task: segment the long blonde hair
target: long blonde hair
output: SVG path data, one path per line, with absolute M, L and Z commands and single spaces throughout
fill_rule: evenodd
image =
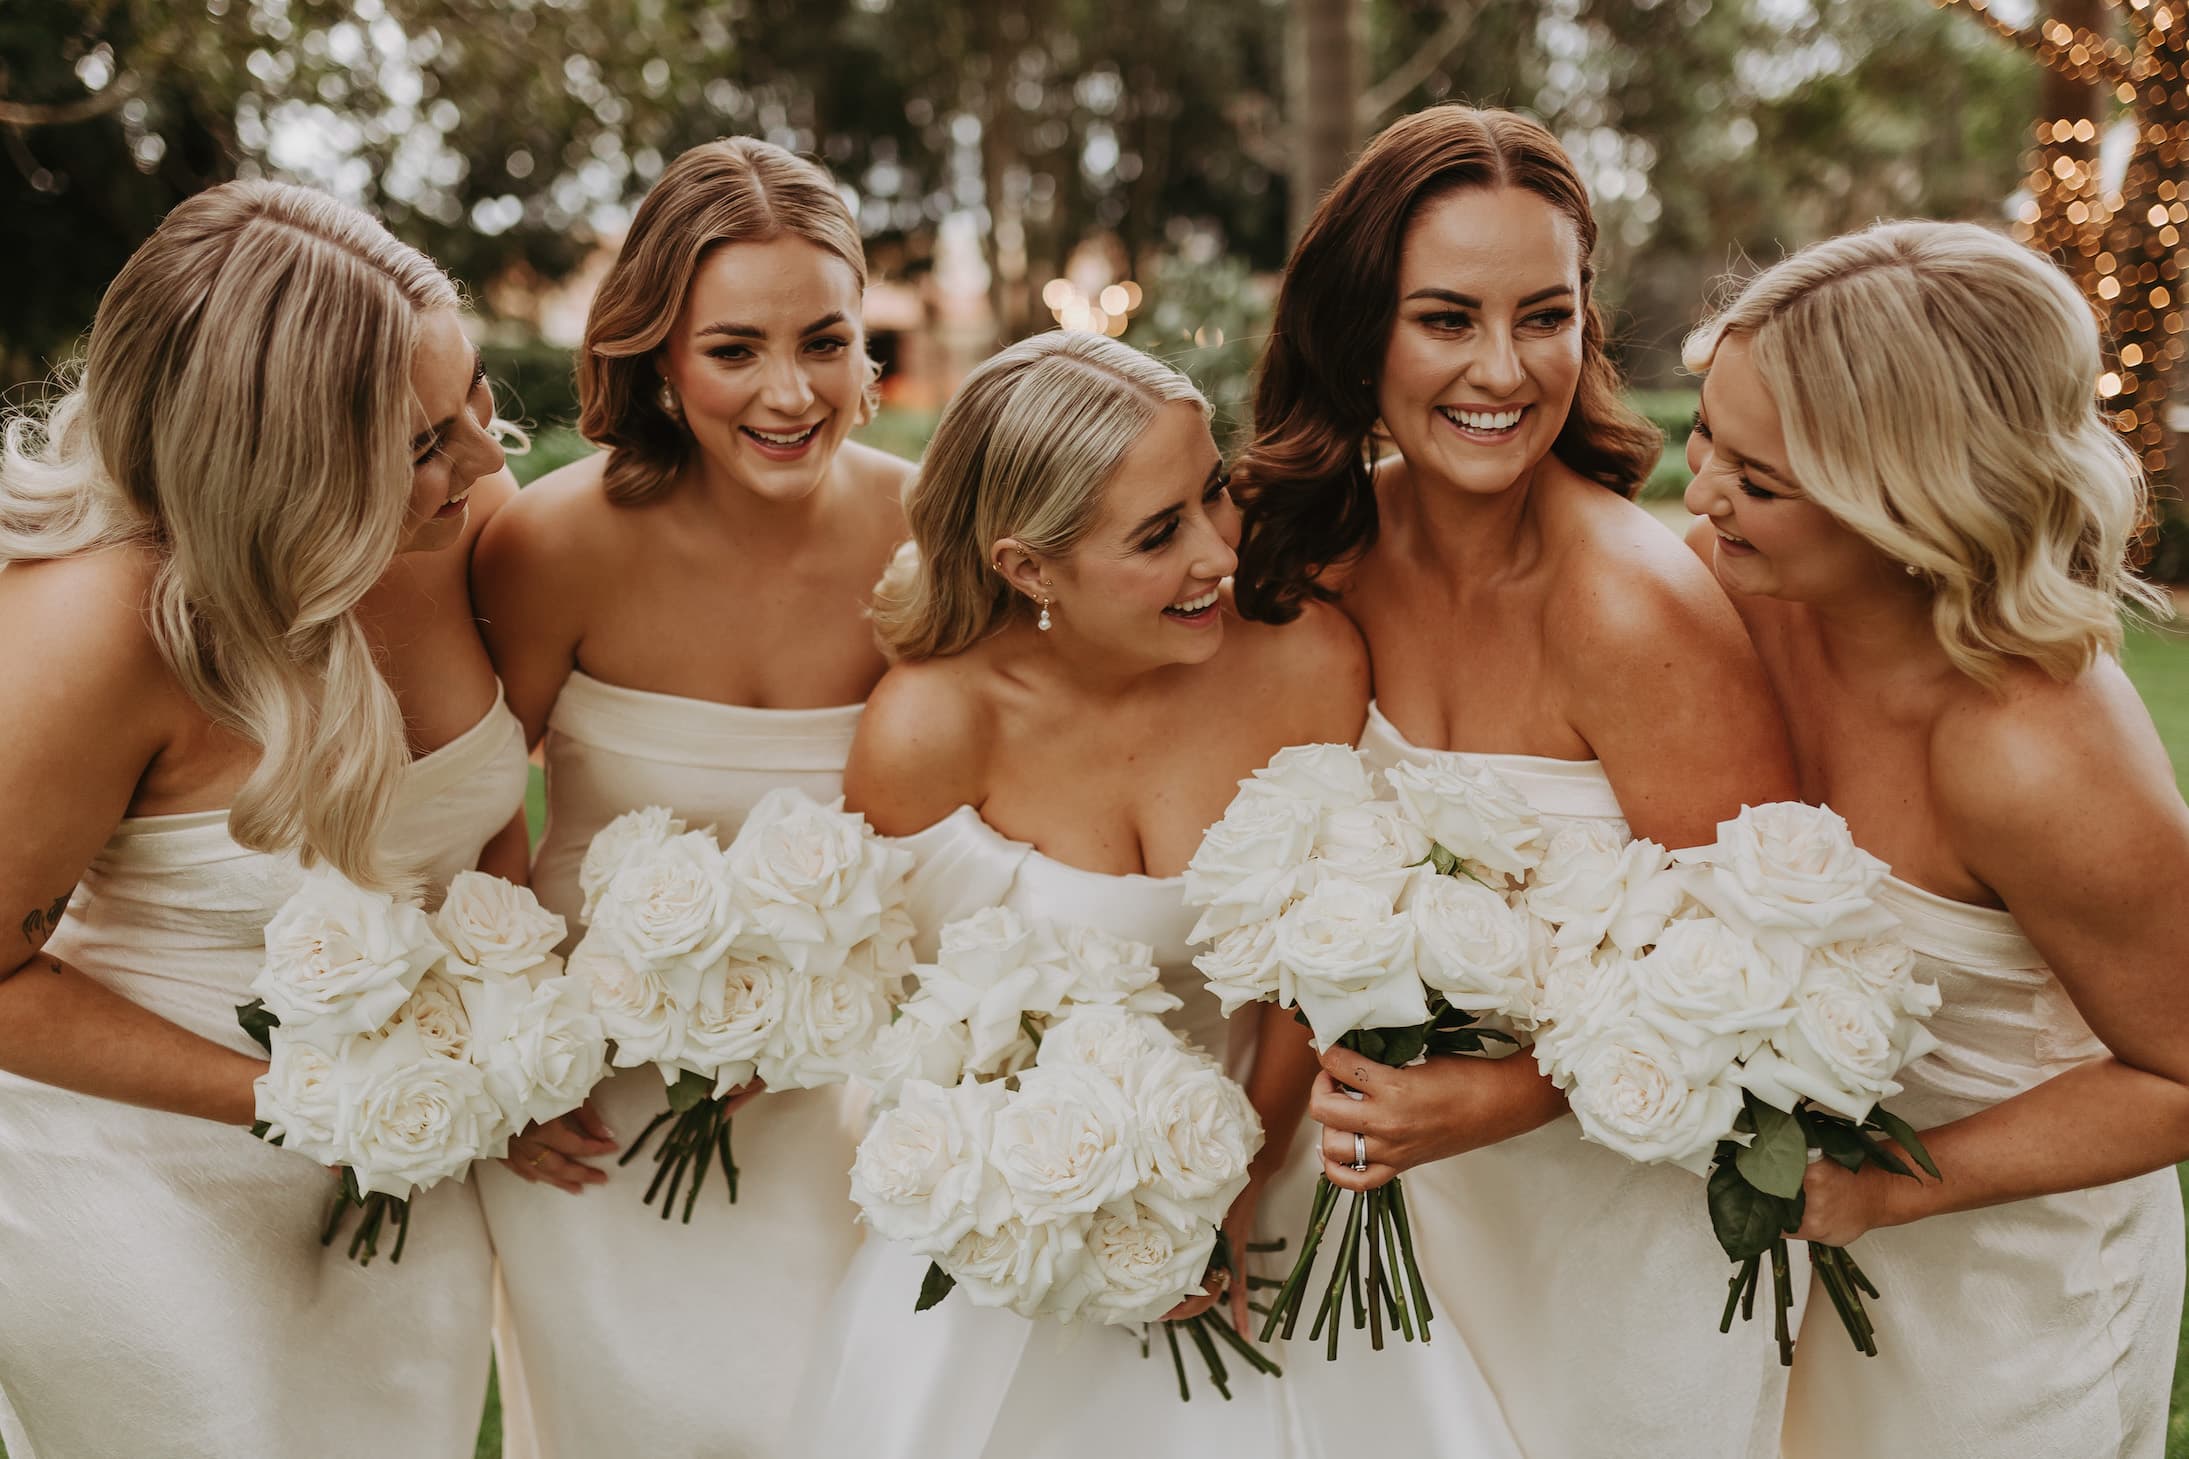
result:
M 964 650 L 1029 608 L 987 560 L 994 543 L 1008 536 L 1044 556 L 1067 553 L 1094 523 L 1102 488 L 1165 405 L 1190 402 L 1207 415 L 1208 402 L 1183 374 L 1138 350 L 1098 334 L 1059 331 L 1028 338 L 997 353 L 970 373 L 944 412 L 906 497 L 906 513 L 914 536 L 877 588 L 874 615 L 881 646 L 894 658 L 941 657 Z
M 584 438 L 608 449 L 602 484 L 611 502 L 638 505 L 665 492 L 687 464 L 693 445 L 687 430 L 662 404 L 660 375 L 653 358 L 675 325 L 700 262 L 717 245 L 800 237 L 846 263 L 863 292 L 868 272 L 857 225 L 825 170 L 779 147 L 747 136 L 700 143 L 670 163 L 637 209 L 623 246 L 592 302 L 578 359 L 579 429 Z M 875 402 L 871 385 L 855 424 L 870 420 Z
M 57 559 L 130 543 L 149 547 L 160 559 L 148 599 L 149 628 L 167 665 L 206 714 L 263 749 L 230 809 L 230 831 L 242 845 L 326 862 L 367 885 L 389 883 L 376 842 L 407 762 L 404 718 L 353 609 L 396 557 L 411 494 L 412 359 L 424 311 L 458 308 L 456 289 L 432 262 L 356 210 L 302 187 L 247 180 L 215 187 L 176 206 L 102 297 L 78 381 L 47 412 L 11 415 L 0 451 L 0 561 Z
M 2166 598 L 2131 573 L 2125 556 L 2147 492 L 2138 458 L 2106 421 L 2096 390 L 2103 359 L 2093 310 L 2063 273 L 2037 254 L 1975 224 L 1895 221 L 1806 247 L 1757 277 L 1685 343 L 1687 367 L 1706 374 L 1721 340 L 1741 337 L 1778 406 L 1794 473 L 1816 504 L 1890 558 L 1908 565 L 1932 586 L 1936 636 L 1956 666 L 1981 682 L 1995 682 L 2005 661 L 2023 659 L 2064 680 L 2120 647 L 2124 604 L 2167 613 Z

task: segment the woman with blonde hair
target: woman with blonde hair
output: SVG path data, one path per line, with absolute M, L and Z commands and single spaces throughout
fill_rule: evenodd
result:
M 359 1268 L 318 1238 L 336 1184 L 327 1169 L 251 1135 L 260 1052 L 235 1022 L 262 957 L 262 929 L 312 862 L 391 889 L 436 885 L 473 862 L 522 802 L 524 752 L 467 609 L 464 562 L 479 519 L 509 491 L 488 397 L 448 278 L 361 213 L 306 189 L 244 181 L 184 201 L 132 257 L 101 302 L 80 380 L 48 413 L 12 416 L 0 461 L 0 599 L 10 691 L 0 709 L 0 787 L 13 816 L 0 870 L 12 947 L 0 960 L 0 1430 L 11 1453 L 54 1459 L 160 1454 L 280 1456 L 351 1451 L 362 1433 L 396 1453 L 454 1458 L 472 1452 L 487 1377 L 490 1255 L 474 1192 L 450 1183 L 415 1198 L 417 1233 L 400 1264 Z
M 945 412 L 908 499 L 915 543 L 881 589 L 876 624 L 897 662 L 876 690 L 846 767 L 847 802 L 916 855 L 912 907 L 928 951 L 942 922 L 1000 904 L 1029 919 L 1088 925 L 1147 944 L 1180 1008 L 1165 1020 L 1238 1070 L 1269 1136 L 1226 1225 L 1242 1255 L 1303 1107 L 1313 1056 L 1291 1013 L 1260 1005 L 1231 1028 L 1191 962 L 1181 871 L 1244 778 L 1289 744 L 1353 740 L 1366 710 L 1366 665 L 1357 636 L 1340 615 L 1317 605 L 1283 629 L 1240 620 L 1226 597 L 1238 527 L 1202 397 L 1172 368 L 1097 334 L 1051 333 L 1013 345 L 977 368 Z M 1123 1330 L 1042 1324 L 956 1297 L 923 1314 L 912 1311 L 926 1259 L 870 1234 L 838 1299 L 831 1332 L 800 1402 L 814 1426 L 807 1452 L 881 1459 L 1256 1455 L 1292 1452 L 1281 1380 L 1238 1377 L 1232 1402 L 1179 1403 L 1172 1366 Z M 1494 1405 L 1477 1382 L 1475 1422 L 1446 1432 L 1438 1453 L 1497 1459 L 1512 1455 Z M 1183 1302 L 1169 1317 L 1194 1315 L 1220 1300 L 1215 1289 Z M 1245 1281 L 1232 1280 L 1230 1319 L 1246 1324 Z
M 2093 313 L 2061 271 L 2033 253 L 1974 224 L 1891 223 L 1810 247 L 1760 275 L 1688 342 L 1687 364 L 1705 377 L 1686 504 L 1705 518 L 1690 536 L 1745 618 L 1792 725 L 1804 799 L 1830 805 L 1893 871 L 1885 895 L 1943 1005 L 1929 1025 L 1943 1047 L 1903 1071 L 1894 1109 L 1919 1129 L 1944 1178 L 1915 1180 L 1812 1164 L 1801 1238 L 1854 1247 L 1879 1292 L 1880 1357 L 1861 1357 L 1814 1294 L 1794 1362 L 1782 1452 L 1792 1459 L 1901 1453 L 1949 1456 L 2161 1455 L 2183 1293 L 2183 1215 L 2172 1165 L 2189 1156 L 2189 816 L 2150 720 L 2118 662 L 2122 606 L 2162 604 L 2124 563 L 2145 496 L 2136 458 L 2108 424 L 2096 388 L 2103 361 Z
M 582 432 L 604 450 L 531 484 L 485 536 L 474 575 L 490 645 L 529 738 L 544 743 L 549 821 L 531 875 L 542 901 L 580 930 L 579 870 L 593 833 L 625 810 L 660 804 L 728 839 L 761 796 L 782 785 L 833 798 L 863 701 L 885 668 L 865 612 L 872 586 L 902 533 L 903 462 L 846 440 L 869 413 L 872 375 L 860 319 L 866 268 L 857 227 L 824 171 L 771 144 L 739 137 L 700 145 L 674 160 L 644 200 L 589 315 L 579 362 Z M 618 1164 L 614 1153 L 667 1107 L 660 1074 L 645 1066 L 613 1075 L 588 1108 L 517 1139 L 506 1166 L 484 1168 L 479 1181 L 509 1298 L 498 1336 L 511 1453 L 574 1457 L 630 1452 L 667 1458 L 806 1453 L 789 1404 L 820 1310 L 857 1244 L 847 1189 L 852 1147 L 837 1089 L 753 1097 L 736 1116 L 736 1154 L 746 1174 L 733 1205 L 711 1185 L 687 1225 L 644 1203 L 653 1161 Z
M 1722 594 L 1631 497 L 1657 458 L 1657 434 L 1622 404 L 1595 295 L 1596 224 L 1575 167 L 1543 126 L 1512 113 L 1443 105 L 1385 130 L 1323 200 L 1283 282 L 1256 400 L 1257 437 L 1240 464 L 1247 522 L 1238 581 L 1244 611 L 1281 619 L 1314 599 L 1334 599 L 1366 637 L 1377 695 L 1360 746 L 1378 764 L 1454 759 L 1504 775 L 1542 816 L 1678 847 L 1706 843 L 1742 805 L 1789 798 L 1793 783 L 1784 730 L 1753 651 Z M 1332 1048 L 1309 1109 L 1325 1130 L 1299 1177 L 1322 1173 L 1347 1190 L 1379 1187 L 1401 1173 L 1430 1306 L 1473 1352 L 1530 1459 L 1603 1452 L 1729 1459 L 1768 1451 L 1778 1426 L 1783 1379 L 1768 1340 L 1716 1334 L 1724 1265 L 1690 1176 L 1587 1144 L 1534 1060 L 1447 1056 L 1392 1070 Z M 1313 1443 L 1335 1453 L 1371 1413 L 1389 1444 L 1436 1449 L 1462 1348 L 1440 1338 L 1431 1345 L 1350 1346 L 1337 1363 L 1298 1362 L 1286 1376 Z

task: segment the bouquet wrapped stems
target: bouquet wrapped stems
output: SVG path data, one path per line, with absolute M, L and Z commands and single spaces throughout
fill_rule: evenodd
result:
M 1913 1129 L 1892 1113 L 1876 1107 L 1861 1124 L 1803 1101 L 1785 1112 L 1744 1090 L 1744 1106 L 1734 1125 L 1735 1133 L 1754 1137 L 1745 1144 L 1731 1138 L 1719 1144 L 1709 1179 L 1708 1198 L 1714 1232 L 1729 1257 L 1740 1264 L 1730 1280 L 1720 1331 L 1729 1332 L 1737 1308 L 1744 1321 L 1752 1319 L 1764 1261 L 1770 1262 L 1774 1308 L 1774 1332 L 1783 1365 L 1792 1365 L 1794 1342 L 1790 1324 L 1793 1290 L 1787 1235 L 1800 1227 L 1805 1206 L 1803 1183 L 1810 1148 L 1853 1172 L 1874 1163 L 1897 1175 L 1914 1178 L 1908 1166 L 1879 1136 L 1898 1145 L 1935 1179 L 1939 1172 Z M 1848 1249 L 1808 1242 L 1809 1262 L 1852 1343 L 1865 1356 L 1877 1356 L 1875 1329 L 1862 1299 L 1880 1296 Z
M 651 1206 L 659 1195 L 662 1220 L 670 1220 L 680 1188 L 685 1195 L 682 1222 L 689 1224 L 701 1189 L 711 1168 L 719 1161 L 731 1205 L 737 1202 L 739 1172 L 732 1155 L 729 1098 L 712 1094 L 713 1081 L 686 1070 L 668 1090 L 669 1107 L 652 1120 L 619 1159 L 618 1166 L 630 1164 L 664 1125 L 669 1126 L 653 1157 L 659 1167 L 643 1198 Z

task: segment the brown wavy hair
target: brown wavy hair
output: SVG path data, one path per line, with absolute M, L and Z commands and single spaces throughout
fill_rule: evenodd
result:
M 1374 542 L 1379 523 L 1368 446 L 1378 414 L 1376 381 L 1397 311 L 1397 285 L 1406 231 L 1421 208 L 1465 188 L 1509 186 L 1535 193 L 1574 221 L 1581 254 L 1583 361 L 1574 404 L 1551 450 L 1568 468 L 1630 497 L 1657 461 L 1663 437 L 1621 399 L 1621 377 L 1605 351 L 1606 329 L 1591 294 L 1598 229 L 1584 186 L 1557 140 L 1541 124 L 1511 112 L 1443 104 L 1403 118 L 1378 135 L 1324 199 L 1294 252 L 1279 294 L 1255 397 L 1255 438 L 1234 468 L 1234 489 L 1246 509 L 1235 595 L 1246 615 L 1275 623 L 1293 619 L 1306 599 L 1336 596 L 1317 580 L 1325 570 L 1356 558 Z
M 770 143 L 747 136 L 699 144 L 676 157 L 637 209 L 624 244 L 591 305 L 576 369 L 582 436 L 609 451 L 602 484 L 612 503 L 640 504 L 665 492 L 688 462 L 694 444 L 686 428 L 663 408 L 654 356 L 674 326 L 701 261 L 715 246 L 796 236 L 845 261 L 863 291 L 868 276 L 859 230 L 824 169 Z M 859 424 L 869 418 L 874 403 L 871 388 Z

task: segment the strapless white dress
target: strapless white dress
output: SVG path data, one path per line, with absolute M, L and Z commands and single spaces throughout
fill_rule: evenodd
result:
M 884 1239 L 868 1238 L 836 1298 L 828 1329 L 798 1400 L 804 1455 L 873 1459 L 1211 1459 L 1216 1456 L 1286 1459 L 1292 1451 L 1277 1380 L 1228 1361 L 1235 1398 L 1227 1403 L 1209 1387 L 1193 1353 L 1186 1354 L 1194 1400 L 1181 1402 L 1167 1345 L 1158 1340 L 1145 1358 L 1132 1329 L 1036 1322 L 954 1296 L 922 1314 L 912 1310 L 929 1260 Z M 1186 936 L 1196 917 L 1183 901 L 1182 879 L 1092 873 L 1054 860 L 988 826 L 972 807 L 962 807 L 939 823 L 899 842 L 917 858 L 910 885 L 921 956 L 931 956 L 940 925 L 983 908 L 1002 905 L 1027 918 L 1084 924 L 1152 946 L 1166 987 L 1185 1003 L 1165 1021 L 1219 1058 L 1230 1056 L 1230 1027 L 1193 966 Z
M 1583 1138 L 1569 1114 L 1512 1140 L 1409 1171 L 1403 1180 L 1419 1262 L 1438 1322 L 1429 1345 L 1395 1342 L 1374 1353 L 1361 1332 L 1346 1331 L 1337 1363 L 1294 1351 L 1287 1373 L 1312 1453 L 1332 1459 L 1358 1451 L 1363 1427 L 1394 1452 L 1443 1453 L 1449 1395 L 1484 1376 L 1527 1459 L 1581 1459 L 1615 1452 L 1631 1459 L 1741 1459 L 1775 1453 L 1785 1382 L 1767 1322 L 1717 1332 L 1730 1265 L 1711 1234 L 1702 1181 L 1678 1168 L 1637 1164 Z M 1621 808 L 1600 764 L 1539 757 L 1430 751 L 1414 746 L 1372 705 L 1359 747 L 1376 768 L 1449 756 L 1497 770 L 1543 815 L 1626 829 Z M 1263 1209 L 1304 1211 L 1319 1166 L 1312 1127 L 1287 1171 L 1281 1203 Z M 1890 1445 L 1872 1455 L 1920 1453 Z
M 1786 1459 L 1860 1459 L 1899 1453 L 1933 1459 L 2159 1458 L 2164 1450 L 2184 1288 L 2184 1212 L 2175 1172 L 2162 1170 L 2118 1183 L 1928 1219 L 1866 1233 L 1850 1249 L 1882 1294 L 1868 1305 L 1878 1330 L 1879 1357 L 1863 1358 L 1847 1342 L 1827 1301 L 1814 1299 L 1796 1353 L 1783 1438 Z M 1961 904 L 1893 879 L 1883 893 L 1918 956 L 1918 975 L 1936 981 L 1943 999 L 1929 1026 L 1942 1046 L 1901 1073 L 1905 1090 L 1890 1106 L 1920 1130 L 1951 1122 L 2010 1097 L 2105 1052 L 2009 913 Z
M 361 1267 L 318 1241 L 334 1178 L 315 1162 L 210 1121 L 110 1102 L 0 1073 L 0 1431 L 11 1459 L 279 1459 L 373 1451 L 422 1459 L 461 1459 L 473 1452 L 487 1380 L 491 1257 L 474 1188 L 447 1182 L 417 1197 L 404 1258 Z M 89 866 L 48 949 L 100 983 L 191 1031 L 239 1052 L 260 1053 L 235 1020 L 263 957 L 263 927 L 298 883 L 295 859 L 246 850 L 228 836 L 226 811 L 124 819 Z M 522 729 L 500 702 L 477 726 L 411 765 L 387 842 L 441 888 L 521 806 L 526 772 Z
M 509 1459 L 597 1459 L 626 1454 L 656 1459 L 771 1459 L 813 1455 L 793 1417 L 792 1394 L 826 1305 L 859 1240 L 848 1192 L 854 1143 L 844 1118 L 842 1089 L 766 1093 L 737 1112 L 732 1135 L 742 1181 L 734 1207 L 713 1174 L 688 1226 L 641 1199 L 656 1169 L 649 1152 L 620 1168 L 614 1155 L 595 1160 L 611 1179 L 576 1196 L 522 1179 L 499 1164 L 481 1166 L 477 1177 L 507 1296 L 496 1335 Z M 620 813 L 650 805 L 666 805 L 696 828 L 712 824 L 725 845 L 763 794 L 788 785 L 825 802 L 837 796 L 861 706 L 768 711 L 622 688 L 573 672 L 553 707 L 544 746 L 549 820 L 532 869 L 539 899 L 581 932 L 578 872 L 593 834 Z M 663 1078 L 650 1066 L 616 1072 L 595 1091 L 596 1106 L 620 1140 L 634 1140 L 667 1105 Z

